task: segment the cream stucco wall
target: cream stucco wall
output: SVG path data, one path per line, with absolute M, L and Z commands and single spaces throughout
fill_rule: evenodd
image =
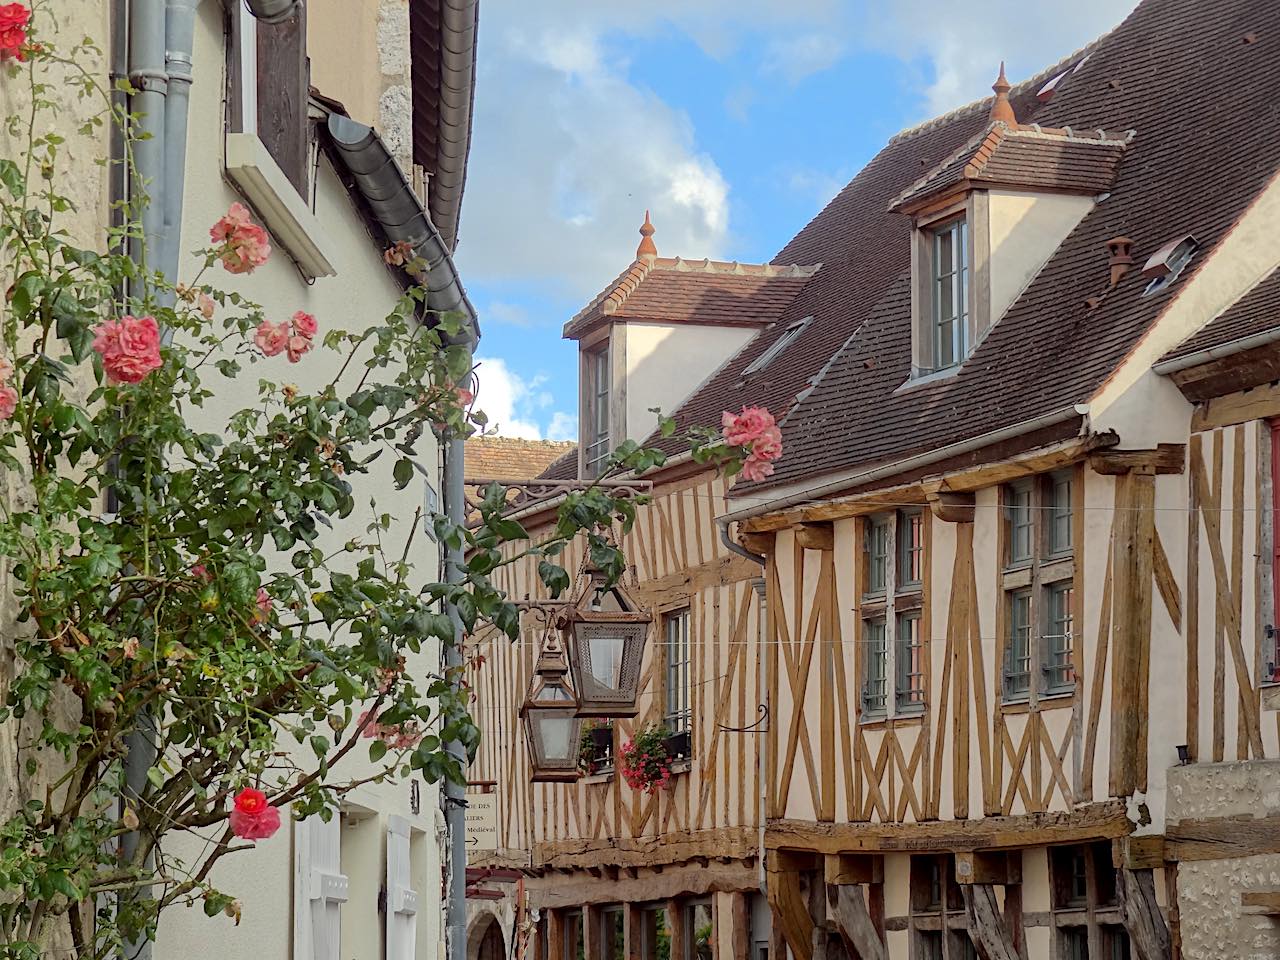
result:
M 268 317 L 286 319 L 299 309 L 314 313 L 323 332 L 335 328 L 358 330 L 383 319 L 399 299 L 399 290 L 384 266 L 380 252 L 328 161 L 319 162 L 313 211 L 328 241 L 337 275 L 308 284 L 278 244 L 270 262 L 249 276 L 231 277 L 219 269 L 207 279 L 263 305 Z M 415 832 L 412 870 L 419 887 L 417 956 L 434 959 L 440 939 L 438 796 L 436 788 L 421 785 L 419 814 L 412 813 L 409 781 L 364 785 L 349 798 L 343 830 L 343 867 L 350 867 L 351 897 L 343 912 L 343 960 L 381 957 L 382 919 L 377 908 L 378 889 L 384 881 L 387 818 L 394 813 L 406 818 Z M 293 896 L 291 829 L 282 831 L 253 850 L 228 856 L 214 870 L 213 881 L 243 903 L 243 920 L 236 930 L 226 918 L 206 919 L 201 911 L 173 911 L 163 919 L 156 951 L 157 960 L 205 955 L 208 943 L 217 941 L 219 956 L 228 960 L 290 957 Z M 196 32 L 187 179 L 182 246 L 187 251 L 206 243 L 208 227 L 239 197 L 222 172 L 224 63 L 223 14 L 221 4 L 202 4 Z M 343 358 L 319 348 L 292 367 L 283 356 L 248 364 L 235 382 L 210 371 L 207 382 L 217 395 L 192 415 L 211 432 L 222 432 L 230 415 L 255 399 L 259 377 L 317 389 L 336 375 Z M 334 530 L 325 540 L 335 546 L 353 538 L 366 539 L 370 496 L 395 519 L 387 542 L 402 543 L 424 498 L 423 480 L 415 478 L 404 491 L 394 491 L 389 458 L 370 474 L 353 476 L 359 506 L 347 520 L 334 519 Z M 439 556 L 435 544 L 419 532 L 412 557 L 420 579 L 437 577 Z M 335 777 L 358 777 L 372 770 L 362 750 L 356 750 L 335 770 Z M 419 443 L 419 462 L 433 479 L 439 476 L 438 452 L 428 436 Z M 439 668 L 439 650 L 427 648 L 407 668 L 420 677 Z M 178 278 L 190 280 L 196 269 L 195 258 L 185 255 Z M 175 853 L 191 853 L 191 843 L 177 840 L 166 848 Z M 302 763 L 312 764 L 308 751 L 297 751 Z
M 1094 205 L 1092 198 L 1052 194 L 1036 194 L 994 190 L 989 192 L 990 316 L 993 323 L 999 320 Z
M 626 382 L 626 438 L 642 442 L 656 427 L 656 419 L 650 410 L 657 407 L 667 414 L 671 413 L 758 332 L 755 328 L 711 327 L 688 324 L 632 323 L 625 324 Z

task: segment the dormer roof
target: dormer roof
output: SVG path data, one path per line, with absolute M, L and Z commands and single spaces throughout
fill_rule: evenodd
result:
M 1066 127 L 1049 129 L 1034 125 L 1011 125 L 1002 120 L 995 121 L 892 201 L 889 209 L 910 215 L 948 196 L 979 188 L 1002 188 L 1093 196 L 1108 192 L 1114 183 L 1134 132 L 1116 135 L 1102 130 L 1083 132 Z

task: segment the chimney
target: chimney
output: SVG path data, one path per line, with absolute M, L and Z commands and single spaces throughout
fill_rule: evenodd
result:
M 658 255 L 658 250 L 652 238 L 657 229 L 651 223 L 649 211 L 646 210 L 645 220 L 639 231 L 642 239 L 637 249 L 636 257 L 637 261 L 647 261 L 651 263 Z
M 1001 61 L 999 77 L 992 88 L 996 95 L 991 109 L 990 122 L 1003 122 L 1012 127 L 1017 127 L 1018 123 L 1015 112 L 1009 100 L 1009 94 L 1012 88 L 1005 74 L 1005 63 Z
M 1110 284 L 1112 288 L 1116 287 L 1134 264 L 1132 253 L 1133 241 L 1126 237 L 1120 236 L 1107 241 L 1111 274 Z

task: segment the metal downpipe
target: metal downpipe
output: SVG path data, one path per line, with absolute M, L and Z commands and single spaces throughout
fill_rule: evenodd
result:
M 193 81 L 192 67 L 196 10 L 202 0 L 166 0 L 166 72 L 168 79 L 165 113 L 163 187 L 162 193 L 164 222 L 161 258 L 157 265 L 168 280 L 176 281 L 180 256 L 189 118 L 190 89 Z M 165 341 L 170 340 L 171 334 L 166 332 Z
M 448 837 L 447 869 L 446 942 L 447 960 L 466 960 L 466 905 L 465 788 L 447 779 L 443 785 L 442 802 Z M 445 451 L 444 492 L 446 515 L 452 524 L 461 525 L 465 523 L 465 496 L 464 473 L 465 442 L 463 438 L 450 436 Z M 461 647 L 463 627 L 456 605 L 450 603 L 448 612 L 453 624 L 455 641 L 444 650 L 444 663 L 455 686 L 463 663 Z M 465 577 L 465 560 L 463 546 L 446 550 L 446 583 L 461 584 Z M 446 751 L 455 757 L 464 771 L 467 765 L 467 755 L 464 746 L 455 740 L 445 744 Z

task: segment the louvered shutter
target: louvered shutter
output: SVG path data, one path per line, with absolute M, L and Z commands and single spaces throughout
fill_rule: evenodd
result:
M 416 949 L 416 918 L 418 906 L 418 895 L 411 885 L 410 828 L 408 821 L 400 816 L 389 816 L 387 834 L 387 875 L 386 879 L 387 899 L 386 923 L 387 927 L 387 960 L 414 960 Z
M 341 838 L 340 818 L 336 812 L 327 824 L 317 815 L 295 824 L 294 933 L 294 960 L 339 960 L 341 937 L 341 907 L 348 898 L 348 879 L 342 874 L 340 850 Z

